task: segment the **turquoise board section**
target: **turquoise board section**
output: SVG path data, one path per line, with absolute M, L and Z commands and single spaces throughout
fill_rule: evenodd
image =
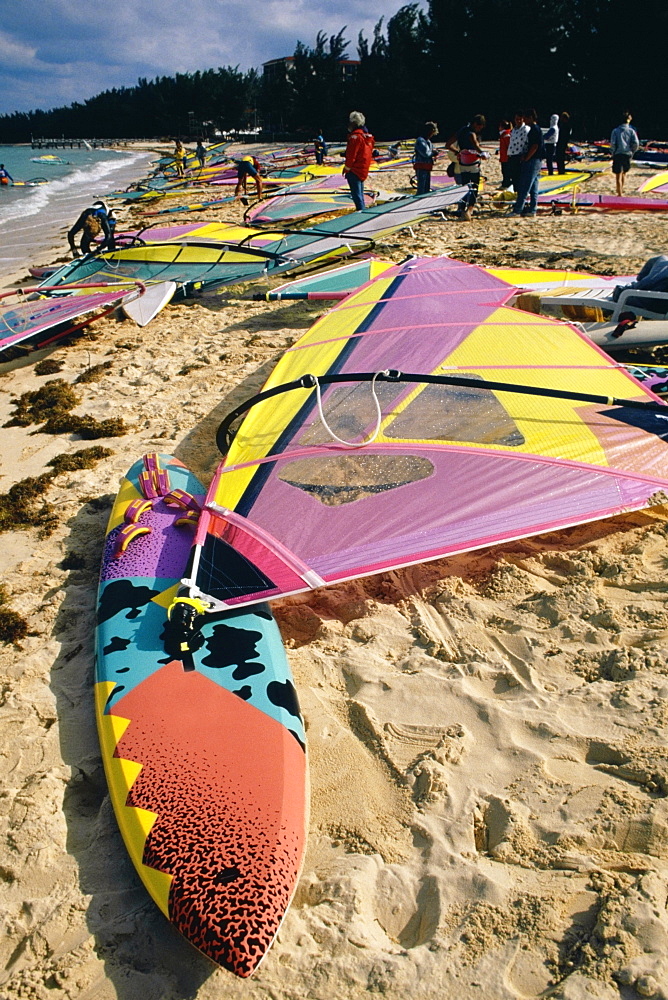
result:
M 315 275 L 296 280 L 285 286 L 285 290 L 314 291 L 351 291 L 370 280 L 370 272 L 373 261 L 363 260 L 354 264 Z
M 194 656 L 196 670 L 221 687 L 241 697 L 291 730 L 303 745 L 305 738 L 303 723 L 296 706 L 293 683 L 280 633 L 267 605 L 258 605 L 251 609 L 217 613 L 207 616 L 202 631 L 204 643 Z M 163 579 L 134 577 L 108 581 L 101 585 L 99 608 L 102 614 L 118 605 L 118 611 L 98 624 L 97 681 L 109 681 L 115 684 L 105 707 L 106 713 L 119 700 L 158 670 L 171 659 L 164 653 L 161 638 L 166 618 L 166 608 L 156 603 L 153 598 L 178 582 L 178 578 Z M 105 593 L 120 582 L 127 585 L 125 593 L 132 593 L 132 602 L 119 606 L 115 597 L 105 601 Z

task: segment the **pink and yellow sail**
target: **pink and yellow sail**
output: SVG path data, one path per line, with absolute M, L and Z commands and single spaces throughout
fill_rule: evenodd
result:
M 252 405 L 213 481 L 200 522 L 186 583 L 217 607 L 246 604 L 605 517 L 652 504 L 668 485 L 668 420 L 656 398 L 572 326 L 508 307 L 516 288 L 478 267 L 445 258 L 428 258 L 397 265 L 353 293 L 323 317 L 281 359 L 264 389 L 298 383 Z M 473 386 L 394 380 L 393 370 L 431 376 L 470 376 Z M 561 397 L 580 390 L 603 401 L 595 402 Z M 359 373 L 389 373 L 388 380 L 360 381 Z M 308 376 L 341 378 L 341 383 L 316 385 Z M 555 395 L 535 395 L 536 386 Z

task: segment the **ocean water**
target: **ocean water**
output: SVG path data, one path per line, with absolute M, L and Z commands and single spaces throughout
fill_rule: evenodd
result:
M 62 247 L 62 255 L 69 254 L 66 233 L 84 208 L 113 190 L 121 190 L 148 172 L 149 163 L 157 155 L 141 151 L 106 149 L 90 150 L 84 149 L 34 150 L 29 146 L 0 145 L 0 159 L 14 180 L 28 180 L 38 177 L 46 178 L 48 183 L 33 187 L 0 186 L 0 281 L 35 264 L 49 264 L 54 258 L 53 247 Z M 32 158 L 46 154 L 56 155 L 69 162 L 54 165 L 32 162 Z

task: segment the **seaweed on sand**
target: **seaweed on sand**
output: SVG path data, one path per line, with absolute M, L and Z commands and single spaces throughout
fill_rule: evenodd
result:
M 15 530 L 24 530 L 35 527 L 39 528 L 39 537 L 46 537 L 54 531 L 58 523 L 58 519 L 55 506 L 43 499 L 55 477 L 62 473 L 94 467 L 97 462 L 114 453 L 109 449 L 98 446 L 94 446 L 69 454 L 62 454 L 53 458 L 47 464 L 52 468 L 36 477 L 29 477 L 16 483 L 4 494 L 0 494 L 0 532 Z
M 16 644 L 28 634 L 28 623 L 19 613 L 6 606 L 9 600 L 7 589 L 4 585 L 0 584 L 0 642 L 7 644 L 11 643 Z
M 53 379 L 39 389 L 24 393 L 14 402 L 15 412 L 12 417 L 4 426 L 27 426 L 31 424 L 42 424 L 38 432 L 51 434 L 74 433 L 85 439 L 94 439 L 121 436 L 127 432 L 127 427 L 121 418 L 110 418 L 99 422 L 90 415 L 78 416 L 70 411 L 81 402 L 81 398 L 64 379 Z

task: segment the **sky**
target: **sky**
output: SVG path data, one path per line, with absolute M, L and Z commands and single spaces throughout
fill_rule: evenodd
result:
M 153 77 L 223 66 L 238 66 L 242 70 L 260 66 L 267 60 L 292 53 L 298 40 L 313 46 L 319 30 L 333 36 L 346 26 L 345 37 L 351 42 L 347 56 L 356 59 L 356 43 L 360 29 L 371 39 L 376 21 L 392 16 L 407 0 L 201 0 L 0 0 L 0 114 L 57 107 L 83 100 L 111 87 L 133 86 L 139 77 Z

